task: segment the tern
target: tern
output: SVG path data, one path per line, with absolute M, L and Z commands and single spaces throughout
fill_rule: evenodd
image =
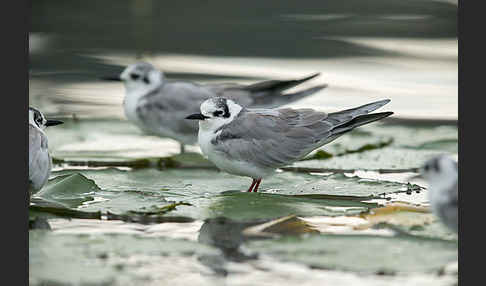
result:
M 52 164 L 52 160 L 48 150 L 48 140 L 44 131 L 46 127 L 62 124 L 62 121 L 46 119 L 40 111 L 32 107 L 29 107 L 29 182 L 29 202 L 32 193 L 40 190 L 45 184 L 50 176 Z
M 458 233 L 458 163 L 446 156 L 442 155 L 428 160 L 420 170 L 420 177 L 428 181 L 429 185 L 428 190 L 428 196 L 433 213 L 440 218 L 443 223 L 450 229 Z
M 312 109 L 293 109 L 289 108 L 277 109 L 252 109 L 243 107 L 231 99 L 221 97 L 209 98 L 200 105 L 200 113 L 192 114 L 185 118 L 199 121 L 198 142 L 204 155 L 221 170 L 235 175 L 251 177 L 253 181 L 247 192 L 257 192 L 261 180 L 272 173 L 276 169 L 292 163 L 302 158 L 314 150 L 334 140 L 357 127 L 385 118 L 393 114 L 393 112 L 370 113 L 391 101 L 387 99 L 375 102 L 351 109 L 331 113 L 319 112 Z

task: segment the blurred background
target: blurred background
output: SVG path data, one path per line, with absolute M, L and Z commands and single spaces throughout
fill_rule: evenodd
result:
M 91 1 L 75 2 L 38 0 L 32 2 L 32 24 L 29 40 L 30 61 L 29 104 L 56 116 L 124 118 L 121 106 L 124 90 L 121 84 L 98 81 L 99 76 L 118 74 L 127 65 L 139 60 L 148 61 L 165 72 L 168 78 L 185 80 L 250 83 L 266 79 L 287 79 L 305 76 L 314 72 L 321 72 L 321 76 L 296 88 L 304 88 L 321 83 L 329 84 L 328 88 L 293 105 L 293 107 L 310 107 L 327 111 L 345 108 L 379 99 L 388 98 L 393 100 L 387 107 L 395 112 L 394 118 L 457 119 L 458 70 L 457 65 L 457 0 L 384 0 L 306 1 L 305 5 L 300 1 L 193 1 L 189 2 L 144 0 L 122 1 Z

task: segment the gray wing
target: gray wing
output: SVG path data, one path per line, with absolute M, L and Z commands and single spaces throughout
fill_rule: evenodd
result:
M 312 150 L 312 147 L 318 143 L 332 127 L 332 126 L 325 121 L 329 114 L 312 111 L 309 109 L 300 109 L 296 110 L 288 109 L 281 109 L 265 113 L 266 112 L 244 110 L 230 123 L 222 129 L 220 134 L 212 141 L 215 150 L 223 152 L 232 159 L 239 161 L 249 161 L 262 167 L 267 167 L 276 168 L 290 163 L 304 156 Z
M 51 160 L 50 156 L 48 152 L 48 148 L 47 137 L 33 126 L 29 125 L 29 186 L 35 190 L 39 190 L 47 181 L 50 174 L 51 166 Z
M 187 82 L 171 82 L 164 85 L 159 89 L 144 96 L 140 101 L 137 107 L 137 113 L 140 119 L 152 132 L 157 133 L 162 128 L 170 129 L 174 132 L 197 138 L 198 123 L 190 120 L 184 120 L 188 115 L 200 112 L 200 106 L 203 101 L 214 95 L 201 86 Z
M 362 106 L 357 108 L 329 114 L 308 109 L 297 109 L 251 110 L 244 109 L 232 122 L 220 129 L 221 133 L 213 139 L 212 143 L 216 151 L 223 152 L 232 159 L 240 161 L 249 161 L 262 167 L 278 168 L 296 161 L 300 159 L 315 149 L 335 139 L 354 128 L 391 115 L 391 113 L 379 113 L 367 115 L 367 113 L 380 107 L 390 101 L 386 100 Z

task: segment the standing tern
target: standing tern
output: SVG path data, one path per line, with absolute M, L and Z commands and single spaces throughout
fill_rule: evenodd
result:
M 47 127 L 64 123 L 62 121 L 46 119 L 40 111 L 32 107 L 29 107 L 29 178 L 28 182 L 29 200 L 33 192 L 40 190 L 48 180 L 51 170 L 52 164 L 52 160 L 48 151 L 48 140 L 44 130 Z
M 355 128 L 381 119 L 390 116 L 394 112 L 370 113 L 391 101 L 387 99 L 375 102 L 355 108 L 332 113 L 319 112 L 311 109 L 293 109 L 289 108 L 277 109 L 250 109 L 242 106 L 230 99 L 218 97 L 208 99 L 201 104 L 199 113 L 190 115 L 185 118 L 199 121 L 198 142 L 204 155 L 221 170 L 236 175 L 251 177 L 253 181 L 247 192 L 257 192 L 261 180 L 272 173 L 276 169 L 292 163 L 302 158 L 314 150 L 334 140 Z

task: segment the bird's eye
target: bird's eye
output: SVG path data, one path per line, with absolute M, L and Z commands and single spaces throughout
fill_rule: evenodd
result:
M 131 79 L 136 80 L 141 76 L 137 74 L 130 74 Z
M 218 117 L 223 114 L 223 111 L 218 110 L 218 111 L 213 112 L 213 116 Z
M 144 77 L 143 80 L 146 84 L 149 84 L 150 83 L 148 77 Z
M 430 170 L 430 166 L 428 164 L 424 166 L 424 170 L 426 171 L 429 171 Z

